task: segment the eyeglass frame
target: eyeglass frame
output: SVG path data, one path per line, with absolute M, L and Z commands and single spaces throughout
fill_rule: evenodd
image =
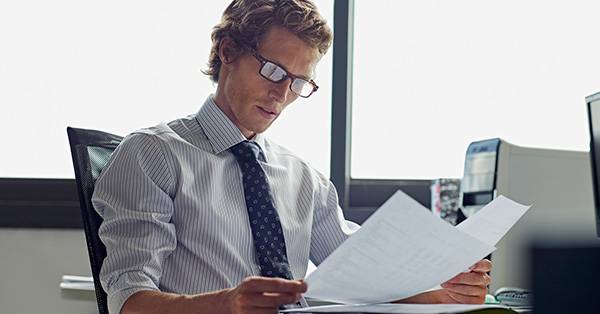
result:
M 292 74 L 283 66 L 273 61 L 266 58 L 259 53 L 255 50 L 250 51 L 257 60 L 261 65 L 258 71 L 261 76 L 267 80 L 274 83 L 280 83 L 290 78 L 291 82 L 289 86 L 290 91 L 291 91 L 298 96 L 303 98 L 307 98 L 311 96 L 315 92 L 319 89 L 319 86 L 315 83 L 313 79 L 309 79 L 297 76 Z M 263 69 L 268 62 L 282 69 L 285 73 L 284 77 L 280 81 L 275 81 L 262 74 Z M 299 79 L 305 81 L 310 84 L 313 88 L 310 94 L 303 96 L 297 93 L 292 89 L 293 83 L 295 79 Z

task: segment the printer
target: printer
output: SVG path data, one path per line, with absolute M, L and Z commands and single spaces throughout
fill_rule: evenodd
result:
M 557 240 L 566 241 L 597 240 L 589 153 L 584 151 L 571 151 L 525 147 L 518 146 L 497 138 L 470 143 L 467 150 L 459 202 L 463 214 L 467 218 L 498 196 L 502 195 L 520 203 L 533 206 L 497 245 L 497 249 L 491 255 L 493 266 L 491 273 L 492 279 L 491 292 L 506 286 L 530 289 L 527 250 L 532 241 Z

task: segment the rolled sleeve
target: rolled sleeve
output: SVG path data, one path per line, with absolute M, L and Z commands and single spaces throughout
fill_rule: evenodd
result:
M 176 247 L 176 231 L 172 221 L 175 180 L 173 166 L 164 143 L 154 135 L 137 133 L 127 137 L 116 150 L 97 182 L 92 200 L 93 205 L 103 219 L 98 233 L 107 250 L 107 256 L 103 262 L 100 274 L 100 280 L 108 296 L 108 305 L 110 313 L 119 313 L 126 300 L 136 292 L 144 290 L 159 290 L 164 262 Z

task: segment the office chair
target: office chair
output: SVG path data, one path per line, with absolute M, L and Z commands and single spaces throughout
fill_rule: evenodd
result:
M 123 138 L 119 136 L 99 131 L 82 129 L 67 127 L 67 131 L 71 150 L 77 186 L 81 212 L 84 228 L 98 306 L 99 314 L 108 314 L 107 300 L 107 296 L 100 283 L 99 279 L 99 275 L 102 263 L 106 255 L 106 248 L 99 238 L 98 231 L 102 219 L 94 209 L 91 200 L 96 180 L 112 154 Z

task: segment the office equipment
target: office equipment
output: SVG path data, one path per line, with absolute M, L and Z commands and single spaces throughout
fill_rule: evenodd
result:
M 399 190 L 387 201 L 364 223 L 362 227 L 339 247 L 312 273 L 305 280 L 308 285 L 306 296 L 335 302 L 353 304 L 387 302 L 408 297 L 436 286 L 463 272 L 493 250 L 495 244 L 524 213 L 529 208 L 502 197 L 498 198 L 472 217 L 456 228 L 434 216 L 424 207 Z
M 506 286 L 528 288 L 526 255 L 528 243 L 535 238 L 592 239 L 596 237 L 589 158 L 589 153 L 580 151 L 568 151 L 523 147 L 514 145 L 500 139 L 493 139 L 471 143 L 467 151 L 461 188 L 461 205 L 467 217 L 499 195 L 503 195 L 520 203 L 533 205 L 529 211 L 497 245 L 497 249 L 491 256 L 493 262 L 491 291 Z
M 511 306 L 528 306 L 532 305 L 532 295 L 530 291 L 525 289 L 512 287 L 504 287 L 497 290 L 494 295 L 497 301 L 504 305 Z
M 592 169 L 592 178 L 596 217 L 596 229 L 598 237 L 600 237 L 600 158 L 600 92 L 593 95 L 586 97 L 590 135 L 590 157 Z
M 94 291 L 95 289 L 94 284 L 93 277 L 80 276 L 68 275 L 63 275 L 61 279 L 60 285 L 59 285 L 61 289 L 67 290 L 90 291 Z
M 460 179 L 441 178 L 433 180 L 430 187 L 431 197 L 431 207 L 432 213 L 446 221 L 452 225 L 457 225 L 457 215 L 459 208 L 460 186 Z
M 535 244 L 531 250 L 531 262 L 533 290 L 534 291 L 533 306 L 535 313 L 600 313 L 600 300 L 598 292 L 598 284 L 600 280 L 600 246 L 595 242 L 574 243 L 557 243 Z
M 115 149 L 122 140 L 122 137 L 104 132 L 93 130 L 80 129 L 68 127 L 67 130 L 73 162 L 81 211 L 93 278 L 99 312 L 101 314 L 108 314 L 107 300 L 105 291 L 102 288 L 99 279 L 99 274 L 103 259 L 106 257 L 106 249 L 98 235 L 98 229 L 102 220 L 93 207 L 91 200 L 95 182 L 104 167 Z

